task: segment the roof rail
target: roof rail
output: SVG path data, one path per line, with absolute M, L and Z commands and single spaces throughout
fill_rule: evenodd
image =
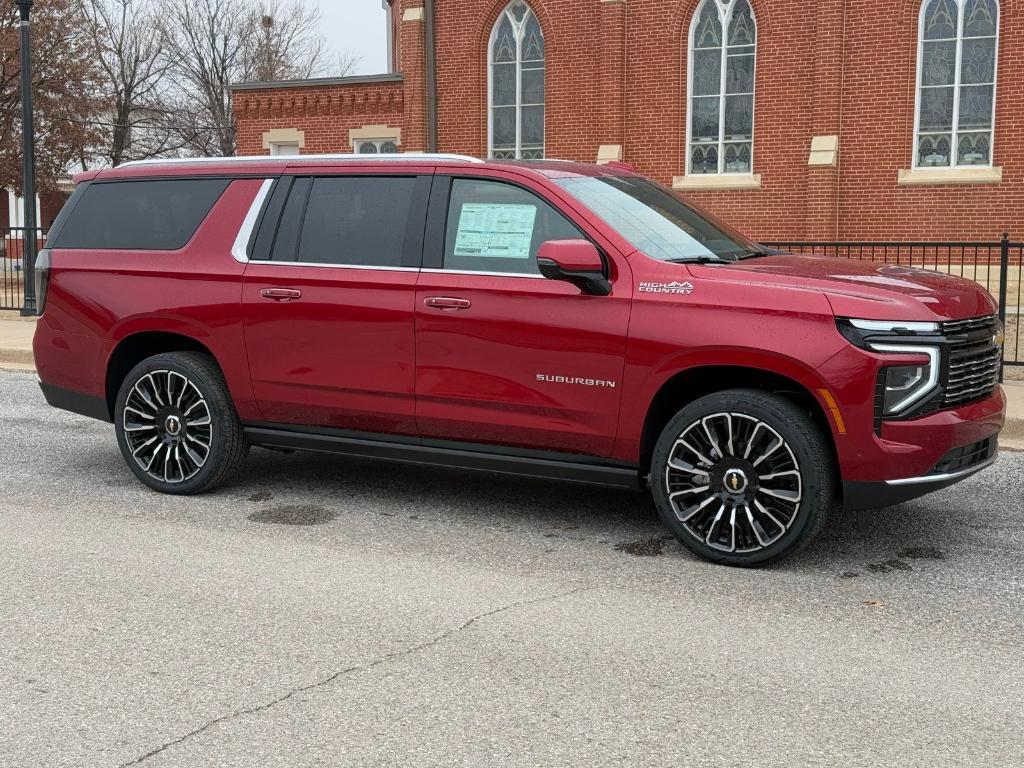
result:
M 404 152 L 406 153 L 372 154 L 356 154 L 352 153 L 275 156 L 264 155 L 250 156 L 181 158 L 165 158 L 131 161 L 120 164 L 119 168 L 147 165 L 178 164 L 193 164 L 227 162 L 266 162 L 270 160 L 283 160 L 290 163 L 310 161 L 383 161 L 406 160 L 412 161 L 439 160 L 479 163 L 484 163 L 481 159 L 466 155 L 441 153 Z

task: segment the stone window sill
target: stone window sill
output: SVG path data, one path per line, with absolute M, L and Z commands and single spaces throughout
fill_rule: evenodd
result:
M 917 185 L 960 184 L 1000 184 L 1002 179 L 1002 167 L 961 168 L 933 168 L 906 170 L 898 170 L 898 185 L 905 186 Z
M 694 191 L 711 190 L 745 190 L 761 188 L 761 174 L 730 174 L 716 175 L 708 174 L 704 175 L 678 176 L 674 177 L 672 185 L 673 189 Z

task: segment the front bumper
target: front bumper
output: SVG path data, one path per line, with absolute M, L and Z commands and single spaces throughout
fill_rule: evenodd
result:
M 953 449 L 926 475 L 898 478 L 877 482 L 864 482 L 850 481 L 844 482 L 844 501 L 847 508 L 852 510 L 878 508 L 901 503 L 952 485 L 988 467 L 996 461 L 998 453 L 997 435 L 985 440 Z

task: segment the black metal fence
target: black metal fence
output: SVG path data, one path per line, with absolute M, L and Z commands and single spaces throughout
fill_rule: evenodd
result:
M 882 263 L 893 265 L 895 278 L 900 268 L 917 268 L 954 275 L 975 281 L 988 290 L 998 301 L 1000 317 L 1005 325 L 1004 366 L 1024 366 L 1024 294 L 1022 290 L 1022 272 L 1024 268 L 1024 242 L 1012 242 L 1005 233 L 1001 240 L 993 242 L 841 242 L 781 242 L 763 243 L 766 247 L 799 254 L 812 254 Z
M 24 283 L 27 273 L 24 257 L 26 228 L 2 228 L 0 232 L 0 309 L 19 310 L 24 307 Z M 38 247 L 42 247 L 46 235 L 43 229 L 34 230 Z

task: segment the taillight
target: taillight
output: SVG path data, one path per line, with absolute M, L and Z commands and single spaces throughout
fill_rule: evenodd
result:
M 51 262 L 49 249 L 43 249 L 37 254 L 35 264 L 34 273 L 37 315 L 42 315 L 45 308 Z

